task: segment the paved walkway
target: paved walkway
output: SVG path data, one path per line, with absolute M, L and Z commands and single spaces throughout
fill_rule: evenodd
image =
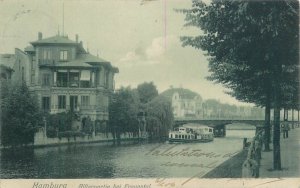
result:
M 283 133 L 281 133 L 280 143 L 281 151 L 281 164 L 282 170 L 278 171 L 269 170 L 273 168 L 273 151 L 267 152 L 262 152 L 262 155 L 260 171 L 260 177 L 263 178 L 280 178 L 287 177 L 291 178 L 300 177 L 300 128 L 294 128 L 289 131 L 289 138 L 285 139 L 283 139 Z M 272 143 L 270 146 L 272 150 Z

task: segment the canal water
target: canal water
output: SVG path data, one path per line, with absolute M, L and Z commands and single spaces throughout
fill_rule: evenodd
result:
M 106 143 L 83 144 L 59 146 L 42 148 L 25 148 L 14 150 L 1 150 L 1 167 L 0 178 L 53 178 L 57 179 L 62 178 L 66 179 L 81 178 L 154 178 L 158 177 L 173 178 L 182 178 L 195 176 L 200 177 L 242 150 L 243 137 L 252 138 L 255 132 L 254 130 L 228 130 L 226 138 L 215 138 L 213 142 L 205 143 L 176 144 L 162 143 L 129 143 L 118 146 L 114 146 Z

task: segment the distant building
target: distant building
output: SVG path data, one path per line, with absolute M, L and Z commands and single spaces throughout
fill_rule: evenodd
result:
M 12 54 L 0 54 L 0 79 L 3 80 L 11 80 L 13 72 L 14 72 L 13 68 L 15 61 L 15 56 Z
M 163 92 L 161 95 L 165 96 L 171 100 L 172 104 L 173 113 L 175 118 L 193 117 L 197 117 L 198 118 L 203 117 L 202 103 L 202 99 L 200 95 L 190 90 L 181 88 L 172 88 Z
M 25 82 L 31 91 L 37 95 L 41 109 L 52 114 L 69 111 L 76 112 L 82 120 L 89 119 L 101 126 L 105 126 L 109 116 L 108 111 L 109 99 L 114 89 L 114 74 L 118 73 L 118 69 L 112 66 L 110 62 L 91 54 L 84 49 L 82 43 L 78 41 L 78 34 L 75 41 L 71 40 L 66 36 L 57 35 L 49 38 L 43 38 L 42 33 L 38 33 L 38 40 L 32 42 L 24 50 L 16 49 L 14 54 L 10 56 L 14 58 L 13 68 L 14 72 L 12 79 L 15 82 Z
M 181 118 L 216 119 L 263 119 L 264 115 L 264 112 L 262 108 L 257 107 L 243 106 L 239 106 L 221 103 L 220 101 L 215 99 L 211 99 L 203 100 L 199 94 L 190 90 L 181 88 L 170 88 L 160 94 L 166 97 L 171 101 L 172 105 L 173 113 L 175 118 Z

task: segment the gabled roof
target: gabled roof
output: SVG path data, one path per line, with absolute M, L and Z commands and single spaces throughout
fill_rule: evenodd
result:
M 79 44 L 77 43 L 76 42 L 69 39 L 68 38 L 67 36 L 61 36 L 57 35 L 55 36 L 39 40 L 32 42 L 31 43 L 32 45 L 45 44 Z
M 77 59 L 73 61 L 78 61 L 87 63 L 93 66 L 102 65 L 106 66 L 110 68 L 116 73 L 117 73 L 119 72 L 118 68 L 112 66 L 110 62 L 101 58 L 88 53 L 81 53 L 83 54 L 79 54 Z
M 160 94 L 170 99 L 172 99 L 174 93 L 178 93 L 182 100 L 183 99 L 194 99 L 196 96 L 200 98 L 198 99 L 202 99 L 200 95 L 199 94 L 188 89 L 180 88 L 170 88 L 172 89 L 168 89 Z
M 83 61 L 89 63 L 106 63 L 110 64 L 109 61 L 105 60 L 101 58 L 88 53 L 81 53 L 83 54 L 79 54 L 78 59 L 78 60 Z
M 85 68 L 91 68 L 98 65 L 102 65 L 106 66 L 112 70 L 116 73 L 118 73 L 118 68 L 114 67 L 107 61 L 103 59 L 92 55 L 87 53 L 83 53 L 85 54 L 79 54 L 77 58 L 70 61 L 66 62 L 57 63 L 52 65 L 45 64 L 44 66 L 64 67 Z

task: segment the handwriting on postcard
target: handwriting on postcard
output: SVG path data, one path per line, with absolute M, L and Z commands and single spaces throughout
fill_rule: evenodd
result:
M 156 147 L 155 147 L 148 152 L 147 151 L 146 155 L 161 156 L 173 157 L 177 156 L 192 157 L 199 157 L 218 158 L 224 158 L 231 157 L 237 153 L 239 152 L 230 153 L 220 154 L 213 152 L 206 152 L 200 149 L 191 149 L 187 147 L 178 150 L 176 147 L 179 145 L 177 144 L 174 145 L 169 147 L 170 148 L 164 149 L 160 149 L 161 146 L 163 146 L 163 145 L 159 145 Z
M 171 158 L 178 157 L 185 157 L 204 158 L 208 158 L 207 164 L 201 162 L 202 160 L 196 161 L 192 163 L 182 162 L 183 161 L 175 162 L 170 161 L 161 163 L 160 166 L 168 167 L 189 168 L 199 168 L 199 171 L 194 175 L 182 182 L 181 181 L 181 186 L 186 184 L 195 178 L 200 178 L 212 169 L 216 168 L 219 164 L 220 160 L 222 160 L 221 162 L 233 156 L 241 151 L 230 153 L 221 153 L 211 152 L 205 151 L 201 149 L 194 149 L 187 147 L 181 148 L 183 147 L 179 147 L 178 148 L 179 144 L 174 144 L 169 147 L 165 148 L 161 147 L 166 145 L 162 144 L 153 148 L 144 155 L 149 155 L 155 157 L 167 157 Z M 177 187 L 178 182 L 171 181 L 165 178 L 157 178 L 155 182 L 157 186 L 164 187 Z

